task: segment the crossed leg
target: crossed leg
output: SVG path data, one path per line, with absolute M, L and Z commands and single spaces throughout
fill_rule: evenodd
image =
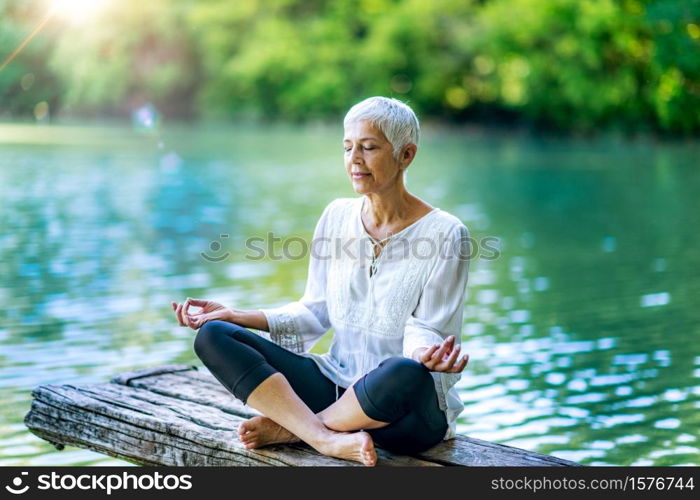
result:
M 375 443 L 390 451 L 405 454 L 419 453 L 433 446 L 442 440 L 448 428 L 444 413 L 440 409 L 433 381 L 428 369 L 419 363 L 403 357 L 396 356 L 385 359 L 375 368 L 358 380 L 336 401 L 315 415 L 330 429 L 341 432 L 348 432 L 362 429 L 370 435 Z M 241 425 L 242 441 L 254 447 L 277 442 L 296 441 L 297 437 L 272 420 L 255 418 Z
M 357 461 L 369 466 L 375 465 L 377 460 L 374 444 L 370 434 L 359 429 L 376 428 L 388 425 L 388 423 L 374 421 L 364 414 L 356 398 L 353 403 L 353 391 L 347 391 L 333 404 L 318 414 L 314 414 L 295 392 L 283 374 L 277 372 L 264 380 L 248 397 L 247 404 L 263 413 L 265 417 L 254 417 L 242 423 L 238 430 L 240 440 L 246 448 L 256 448 L 270 444 L 277 443 L 304 441 L 325 455 Z
M 375 438 L 382 447 L 396 452 L 409 453 L 424 450 L 440 441 L 447 428 L 444 414 L 439 408 L 432 378 L 424 365 L 403 357 L 387 358 L 376 368 L 357 381 L 335 401 L 335 385 L 322 374 L 312 360 L 289 351 L 237 325 L 220 321 L 212 321 L 201 327 L 195 341 L 195 351 L 212 373 L 234 395 L 265 415 L 247 420 L 238 427 L 239 439 L 248 448 L 256 448 L 270 444 L 303 440 L 323 454 L 357 461 L 369 466 L 376 465 Z
M 390 423 L 372 419 L 365 414 L 353 390 L 347 390 L 340 396 L 338 400 L 316 415 L 327 428 L 335 431 L 346 432 L 382 428 Z M 255 448 L 271 444 L 299 442 L 300 438 L 270 418 L 262 416 L 252 418 L 242 423 L 239 429 L 239 438 L 246 447 Z M 250 406 L 252 397 L 266 399 L 266 387 L 264 382 L 249 396 L 248 402 Z M 263 389 L 259 395 L 254 394 L 259 389 Z
M 236 325 L 220 321 L 211 321 L 200 328 L 195 341 L 195 351 L 216 378 L 235 396 L 262 413 L 266 417 L 255 417 L 241 424 L 238 430 L 241 441 L 247 447 L 254 448 L 277 442 L 289 442 L 301 439 L 323 454 L 357 461 L 370 466 L 376 465 L 376 454 L 371 436 L 360 429 L 386 425 L 388 423 L 371 421 L 348 391 L 335 403 L 326 396 L 318 396 L 329 391 L 319 391 L 318 386 L 326 387 L 330 382 L 319 372 L 313 361 L 290 352 L 264 338 Z M 291 384 L 286 375 L 293 378 Z M 312 407 L 320 414 L 315 414 Z

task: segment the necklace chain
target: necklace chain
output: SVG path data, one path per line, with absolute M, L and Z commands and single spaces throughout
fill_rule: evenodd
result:
M 383 253 L 384 253 L 385 249 L 380 244 L 381 250 L 378 256 L 375 251 L 377 244 L 373 238 L 370 235 L 369 237 L 373 245 L 372 260 L 370 266 L 370 277 L 374 276 L 377 272 L 377 265 L 378 261 Z M 382 240 L 379 240 L 379 242 L 386 240 L 384 247 L 386 246 L 393 235 L 390 232 L 389 235 Z

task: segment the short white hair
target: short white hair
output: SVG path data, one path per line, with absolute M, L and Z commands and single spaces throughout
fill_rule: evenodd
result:
M 407 104 L 397 99 L 379 96 L 375 96 L 366 99 L 356 104 L 349 110 L 344 119 L 344 128 L 361 120 L 367 120 L 384 134 L 393 147 L 393 159 L 398 159 L 401 149 L 410 142 L 418 145 L 420 130 L 419 122 L 414 112 Z

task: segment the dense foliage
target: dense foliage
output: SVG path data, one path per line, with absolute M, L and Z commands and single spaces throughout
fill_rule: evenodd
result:
M 84 114 L 123 114 L 148 101 L 170 116 L 240 117 L 256 116 L 291 119 L 337 116 L 359 99 L 371 95 L 391 95 L 409 102 L 425 117 L 485 120 L 519 120 L 566 129 L 590 130 L 603 128 L 648 129 L 679 133 L 700 132 L 700 0 L 360 0 L 353 2 L 330 0 L 120 0 L 110 0 L 96 16 L 79 24 L 55 18 L 0 75 L 0 115 L 5 117 L 32 116 L 39 101 L 46 101 L 53 110 Z M 12 51 L 43 17 L 40 0 L 0 0 L 0 61 Z

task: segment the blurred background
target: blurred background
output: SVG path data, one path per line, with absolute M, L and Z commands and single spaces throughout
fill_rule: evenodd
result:
M 197 296 L 244 309 L 280 305 L 302 296 L 309 259 L 268 257 L 251 261 L 244 242 L 250 237 L 310 238 L 322 209 L 334 198 L 356 196 L 342 168 L 342 118 L 351 105 L 370 95 L 392 96 L 411 104 L 423 123 L 419 153 L 407 175 L 408 190 L 460 218 L 477 238 L 498 237 L 499 258 L 473 260 L 468 287 L 462 343 L 472 358 L 458 386 L 465 405 L 458 432 L 593 465 L 700 465 L 700 234 L 700 0 L 361 0 L 354 2 L 319 0 L 0 0 L 0 399 L 0 465 L 128 465 L 111 458 L 71 447 L 59 452 L 27 431 L 22 421 L 31 403 L 31 389 L 42 383 L 102 383 L 119 372 L 167 363 L 201 364 L 192 351 L 193 331 L 177 326 L 169 302 Z M 313 349 L 324 353 L 333 335 L 332 329 Z
M 421 116 L 446 120 L 537 124 L 560 130 L 650 130 L 686 135 L 700 130 L 700 61 L 697 56 L 700 39 L 700 3 L 696 0 L 362 0 L 355 2 L 320 0 L 153 0 L 146 2 L 135 0 L 1 0 L 0 5 L 0 46 L 5 57 L 45 18 L 53 5 L 64 7 L 48 21 L 40 33 L 0 75 L 0 118 L 43 121 L 53 116 L 128 117 L 136 106 L 151 103 L 170 119 L 258 117 L 302 121 L 340 116 L 358 97 L 389 94 L 408 100 Z

